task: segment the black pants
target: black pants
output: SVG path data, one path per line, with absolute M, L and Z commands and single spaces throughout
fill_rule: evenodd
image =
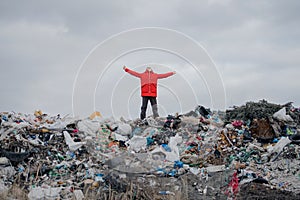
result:
M 152 107 L 153 115 L 154 118 L 159 117 L 158 113 L 157 102 L 156 97 L 147 96 L 143 96 L 145 97 L 142 97 L 142 102 L 141 111 L 140 118 L 143 119 L 146 117 L 146 112 L 149 99 Z

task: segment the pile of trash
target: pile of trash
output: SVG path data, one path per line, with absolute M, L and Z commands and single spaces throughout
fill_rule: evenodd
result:
M 294 108 L 291 103 L 280 105 L 272 104 L 264 100 L 256 103 L 250 102 L 240 107 L 235 107 L 225 112 L 213 111 L 202 106 L 197 106 L 195 110 L 185 114 L 176 114 L 154 119 L 150 117 L 143 120 L 131 120 L 108 118 L 103 118 L 99 112 L 94 112 L 87 118 L 82 119 L 59 115 L 51 116 L 38 110 L 33 114 L 26 114 L 11 112 L 0 112 L 0 176 L 0 198 L 31 199 L 186 199 L 243 199 L 250 197 L 261 196 L 262 188 L 275 197 L 294 199 L 300 199 L 300 167 L 300 131 L 300 108 Z

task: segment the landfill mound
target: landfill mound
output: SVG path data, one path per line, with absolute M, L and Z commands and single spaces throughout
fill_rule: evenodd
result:
M 246 104 L 239 107 L 234 106 L 233 109 L 226 110 L 226 120 L 228 121 L 237 120 L 241 120 L 246 121 L 250 119 L 250 120 L 254 118 L 267 118 L 282 108 L 282 106 L 277 104 L 269 103 L 265 100 L 262 100 L 258 102 L 247 102 Z
M 300 199 L 300 132 L 300 109 L 293 107 L 291 103 L 279 105 L 262 100 L 258 102 L 249 102 L 244 105 L 230 109 L 225 112 L 213 111 L 202 106 L 198 106 L 188 113 L 171 115 L 154 119 L 150 117 L 143 120 L 131 120 L 108 118 L 103 118 L 99 112 L 94 112 L 87 118 L 82 119 L 69 117 L 51 116 L 38 110 L 33 114 L 26 114 L 11 112 L 0 112 L 0 176 L 0 199 L 28 199 L 32 200 L 43 199 L 199 199 Z

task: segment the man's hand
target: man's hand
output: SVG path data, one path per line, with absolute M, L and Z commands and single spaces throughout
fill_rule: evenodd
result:
M 176 74 L 176 71 L 173 71 L 173 75 Z
M 127 69 L 126 68 L 125 64 L 123 67 L 123 70 Z

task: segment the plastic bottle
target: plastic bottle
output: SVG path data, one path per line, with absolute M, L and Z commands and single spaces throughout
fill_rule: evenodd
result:
M 167 194 L 175 195 L 175 193 L 168 191 L 159 191 L 159 194 L 162 195 L 169 195 Z
M 162 146 L 167 152 L 171 152 L 171 148 L 166 144 L 162 144 Z

